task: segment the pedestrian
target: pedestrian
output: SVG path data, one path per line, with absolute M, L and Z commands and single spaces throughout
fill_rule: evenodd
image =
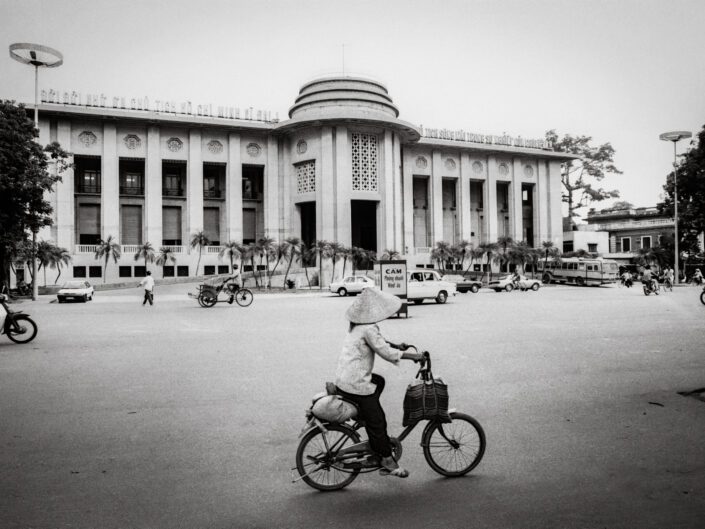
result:
M 145 291 L 144 298 L 142 305 L 144 306 L 148 301 L 150 305 L 153 305 L 153 296 L 154 280 L 151 275 L 151 271 L 146 271 L 146 277 L 140 282 L 140 286 L 143 286 Z

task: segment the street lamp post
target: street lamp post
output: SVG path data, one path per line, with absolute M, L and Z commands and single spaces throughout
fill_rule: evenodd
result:
M 51 68 L 60 66 L 63 62 L 63 57 L 61 53 L 54 49 L 46 46 L 29 43 L 16 43 L 9 46 L 10 57 L 20 63 L 33 65 L 35 72 L 34 122 L 36 130 L 39 130 L 38 115 L 39 89 L 38 86 L 38 71 L 40 66 Z M 37 248 L 36 244 L 37 228 L 33 226 L 32 233 L 32 251 L 33 255 L 32 264 L 32 300 L 36 300 L 38 295 L 37 265 L 36 252 Z
M 675 275 L 675 284 L 679 284 L 679 247 L 678 224 L 678 198 L 677 175 L 677 154 L 676 145 L 679 140 L 692 137 L 692 133 L 688 131 L 672 131 L 660 134 L 659 138 L 664 141 L 670 141 L 673 143 L 674 151 L 674 161 L 673 165 L 674 169 L 674 253 Z

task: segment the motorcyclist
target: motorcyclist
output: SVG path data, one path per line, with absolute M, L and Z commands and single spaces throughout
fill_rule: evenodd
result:
M 519 288 L 520 286 L 521 277 L 517 270 L 515 269 L 511 276 L 511 281 L 515 289 Z
M 629 270 L 625 270 L 621 277 L 623 285 L 629 288 L 633 285 L 633 281 L 632 275 Z
M 657 286 L 654 278 L 653 280 L 651 269 L 648 267 L 646 267 L 643 272 L 641 280 L 642 284 L 646 285 L 649 290 L 655 291 L 657 288 Z

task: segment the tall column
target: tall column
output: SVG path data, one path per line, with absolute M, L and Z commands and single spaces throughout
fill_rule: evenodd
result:
M 549 218 L 549 238 L 558 248 L 562 248 L 563 237 L 562 232 L 562 213 L 561 162 L 551 160 L 549 163 L 548 179 L 549 187 L 547 204 L 550 211 Z
M 438 149 L 432 152 L 432 166 L 430 186 L 431 190 L 432 218 L 432 236 L 431 245 L 434 246 L 436 242 L 443 240 L 443 220 L 442 197 L 442 173 L 443 175 L 441 153 Z
M 146 242 L 151 242 L 155 248 L 159 248 L 162 244 L 162 172 L 160 152 L 160 129 L 156 126 L 149 126 L 147 132 L 146 154 L 145 197 L 145 224 Z
M 57 207 L 56 211 L 57 235 L 56 245 L 66 248 L 72 253 L 74 249 L 75 233 L 75 225 L 74 172 L 73 168 L 68 168 L 62 174 L 62 182 L 57 188 Z M 58 122 L 57 133 L 57 140 L 66 151 L 71 152 L 71 122 L 62 120 Z M 73 155 L 70 155 L 67 161 L 73 163 Z
M 333 132 L 331 127 L 326 126 L 321 128 L 321 164 L 320 172 L 317 176 L 316 187 L 316 235 L 317 239 L 331 241 L 335 239 L 335 182 L 334 173 L 335 169 L 333 151 Z
M 521 162 L 521 159 L 514 157 L 513 162 L 512 187 L 511 192 L 512 216 L 511 221 L 513 235 L 512 236 L 515 241 L 521 241 L 523 238 L 523 221 L 522 198 L 522 182 L 521 175 L 523 174 Z M 533 241 L 525 241 L 531 245 Z
M 340 126 L 336 127 L 335 142 L 335 194 L 336 210 L 335 215 L 336 219 L 335 226 L 336 233 L 335 238 L 339 243 L 349 247 L 351 244 L 351 206 L 352 184 L 351 150 L 349 146 L 347 127 Z
M 408 157 L 403 169 L 403 201 L 404 209 L 403 213 L 404 223 L 404 248 L 399 250 L 411 255 L 414 251 L 414 228 L 413 205 L 413 177 L 411 157 Z
M 274 136 L 267 137 L 267 158 L 264 177 L 265 181 L 264 186 L 264 199 L 265 209 L 264 213 L 265 231 L 265 236 L 270 237 L 276 241 L 281 240 L 281 235 L 279 221 L 280 217 L 279 202 L 279 184 L 278 141 Z
M 240 134 L 230 133 L 228 144 L 228 159 L 226 181 L 226 210 L 227 226 L 226 233 L 229 241 L 242 242 L 243 236 L 242 189 L 241 139 Z
M 283 137 L 280 141 L 279 173 L 280 177 L 280 201 L 282 236 L 282 240 L 291 237 L 298 236 L 301 230 L 294 230 L 292 223 L 292 214 L 294 206 L 292 198 L 292 182 L 294 178 L 292 174 L 293 169 L 291 161 L 291 143 L 289 137 Z
M 488 156 L 487 165 L 487 175 L 484 205 L 484 213 L 487 225 L 487 242 L 492 243 L 498 239 L 498 222 L 497 213 L 498 215 L 497 194 L 498 164 L 495 156 Z
M 537 224 L 536 228 L 537 236 L 537 242 L 539 245 L 544 241 L 550 240 L 548 230 L 550 211 L 549 197 L 548 169 L 546 160 L 541 159 L 538 162 L 537 180 L 534 207 L 537 212 Z
M 383 169 L 383 186 L 381 205 L 383 214 L 384 224 L 383 231 L 384 235 L 384 239 L 379 245 L 381 249 L 388 248 L 398 250 L 395 246 L 394 235 L 394 179 L 393 156 L 393 147 L 392 132 L 389 130 L 385 130 L 383 141 L 383 158 L 384 162 Z
M 459 192 L 458 209 L 460 216 L 460 225 L 461 229 L 460 238 L 462 240 L 470 241 L 472 229 L 471 222 L 470 180 L 471 168 L 469 153 L 462 152 L 460 156 L 460 179 Z
M 403 185 L 401 173 L 401 145 L 399 135 L 395 133 L 393 136 L 393 167 L 394 189 L 394 215 L 393 219 L 394 225 L 394 246 L 400 253 L 404 253 L 403 232 Z
M 105 240 L 111 235 L 118 243 L 121 241 L 120 226 L 119 183 L 119 158 L 117 152 L 117 141 L 116 124 L 112 122 L 103 122 L 103 151 L 101 161 L 101 238 Z
M 187 169 L 187 208 L 188 212 L 187 229 L 187 233 L 183 240 L 189 241 L 192 234 L 203 230 L 204 226 L 203 219 L 204 215 L 203 208 L 203 177 L 202 144 L 201 131 L 196 129 L 189 130 L 189 157 Z

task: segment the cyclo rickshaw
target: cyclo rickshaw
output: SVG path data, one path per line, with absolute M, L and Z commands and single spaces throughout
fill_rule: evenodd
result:
M 232 280 L 232 276 L 218 276 L 205 280 L 202 284 L 198 286 L 198 295 L 189 294 L 189 296 L 196 297 L 199 304 L 205 308 L 212 307 L 219 302 L 226 302 L 230 304 L 234 301 L 239 305 L 243 307 L 249 306 L 253 300 L 253 294 L 249 289 L 240 287 L 238 283 Z M 227 295 L 226 299 L 220 299 L 220 293 Z

